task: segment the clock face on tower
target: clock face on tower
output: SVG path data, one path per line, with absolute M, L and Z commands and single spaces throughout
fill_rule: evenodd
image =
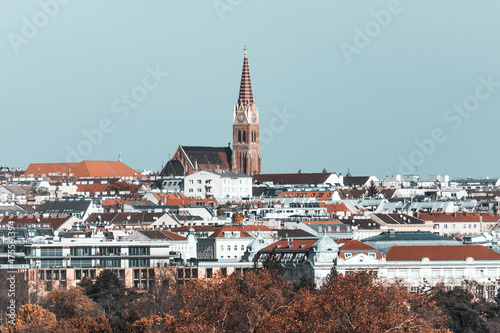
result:
M 244 119 L 244 118 L 243 114 L 240 114 L 238 117 L 238 119 L 241 123 Z
M 258 117 L 254 114 L 252 117 L 252 121 L 255 122 L 256 122 L 257 118 Z

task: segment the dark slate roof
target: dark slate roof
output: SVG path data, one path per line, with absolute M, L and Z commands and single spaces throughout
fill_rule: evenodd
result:
M 308 184 L 312 183 L 315 184 L 324 183 L 328 178 L 332 174 L 328 173 L 292 173 L 288 174 L 262 174 L 253 176 L 254 181 L 259 183 L 266 182 L 271 182 L 274 184 Z
M 252 195 L 255 197 L 260 197 L 266 192 L 267 188 L 265 187 L 253 187 L 252 190 Z
M 378 235 L 363 239 L 361 241 L 371 246 L 376 248 L 382 252 L 387 252 L 392 246 L 419 245 L 459 245 L 461 243 L 453 239 L 437 235 L 428 231 L 404 232 L 395 232 L 393 229 Z
M 386 231 L 388 232 L 383 232 L 378 235 L 363 239 L 363 242 L 384 240 L 385 241 L 446 241 L 457 242 L 454 240 L 446 237 L 440 236 L 431 232 L 427 231 L 416 231 L 412 232 L 408 231 L 402 231 L 400 232 L 392 230 Z
M 195 165 L 195 161 L 199 165 L 212 165 L 216 166 L 219 165 L 221 169 L 230 169 L 231 165 L 232 149 L 229 147 L 217 147 L 195 146 L 181 146 L 181 147 L 189 158 L 192 164 Z
M 409 224 L 425 224 L 425 221 L 422 220 L 411 216 L 406 214 L 375 214 L 376 216 L 384 222 L 388 224 L 402 224 L 400 225 Z
M 185 172 L 183 165 L 180 160 L 169 160 L 166 164 L 161 172 L 160 176 L 184 176 Z
M 278 237 L 281 238 L 312 238 L 317 237 L 317 236 L 300 229 L 274 229 L 276 230 L 273 230 L 278 232 Z
M 361 186 L 365 185 L 369 178 L 369 176 L 355 176 L 357 177 L 350 176 L 346 176 L 343 178 L 343 182 L 345 186 Z
M 344 224 L 349 225 L 352 227 L 357 227 L 357 228 L 362 230 L 373 229 L 380 229 L 380 225 L 373 220 L 371 219 L 367 219 L 363 218 L 363 219 L 350 218 L 347 218 L 343 219 L 339 219 L 337 220 Z
M 92 202 L 89 200 L 72 200 L 66 199 L 68 200 L 62 200 L 48 201 L 46 202 L 36 209 L 36 212 L 43 214 L 44 213 L 54 214 L 58 214 L 65 213 L 69 215 L 75 212 L 86 212 Z

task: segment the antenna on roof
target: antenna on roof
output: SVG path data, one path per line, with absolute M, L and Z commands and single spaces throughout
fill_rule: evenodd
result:
M 119 151 L 118 156 L 118 162 L 121 162 L 121 154 Z

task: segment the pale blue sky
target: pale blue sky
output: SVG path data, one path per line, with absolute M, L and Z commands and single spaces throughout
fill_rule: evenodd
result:
M 109 133 L 104 133 L 81 158 L 112 160 L 121 152 L 123 162 L 135 168 L 158 169 L 179 144 L 224 146 L 232 140 L 232 110 L 237 98 L 243 57 L 243 46 L 247 45 L 254 97 L 259 108 L 261 129 L 273 132 L 262 151 L 263 172 L 319 172 L 323 169 L 345 173 L 349 167 L 353 175 L 382 175 L 407 170 L 408 164 L 418 165 L 417 173 L 427 178 L 429 174 L 449 174 L 453 177 L 476 176 L 500 176 L 498 165 L 500 86 L 485 87 L 478 77 L 500 83 L 500 1 L 400 1 L 399 7 L 390 1 L 180 1 L 121 1 L 74 0 L 60 6 L 53 17 L 43 14 L 41 3 L 52 3 L 57 0 L 27 1 L 5 1 L 0 1 L 0 101 L 2 137 L 0 164 L 25 167 L 31 162 L 65 162 L 70 149 L 77 151 L 85 137 L 83 131 L 97 129 L 104 118 Z M 148 93 L 127 116 L 113 111 L 112 102 L 142 85 L 148 69 L 168 72 Z M 356 29 L 372 29 L 369 45 L 363 45 L 347 60 L 339 45 L 355 45 Z M 467 117 L 446 110 L 465 101 L 478 103 L 476 111 L 464 113 Z M 295 115 L 284 127 L 272 127 L 275 110 Z M 372 11 L 379 12 L 389 8 L 394 12 L 385 27 L 377 22 Z M 437 128 L 439 141 L 420 148 L 414 141 L 428 142 Z M 35 21 L 41 26 L 34 32 L 25 27 Z M 217 12 L 215 4 L 228 4 L 224 13 Z M 479 84 L 482 99 L 474 98 Z

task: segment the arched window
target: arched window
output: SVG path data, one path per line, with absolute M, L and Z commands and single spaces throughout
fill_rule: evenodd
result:
M 241 143 L 241 131 L 238 131 L 238 143 Z
M 246 143 L 246 131 L 243 131 L 243 143 Z

